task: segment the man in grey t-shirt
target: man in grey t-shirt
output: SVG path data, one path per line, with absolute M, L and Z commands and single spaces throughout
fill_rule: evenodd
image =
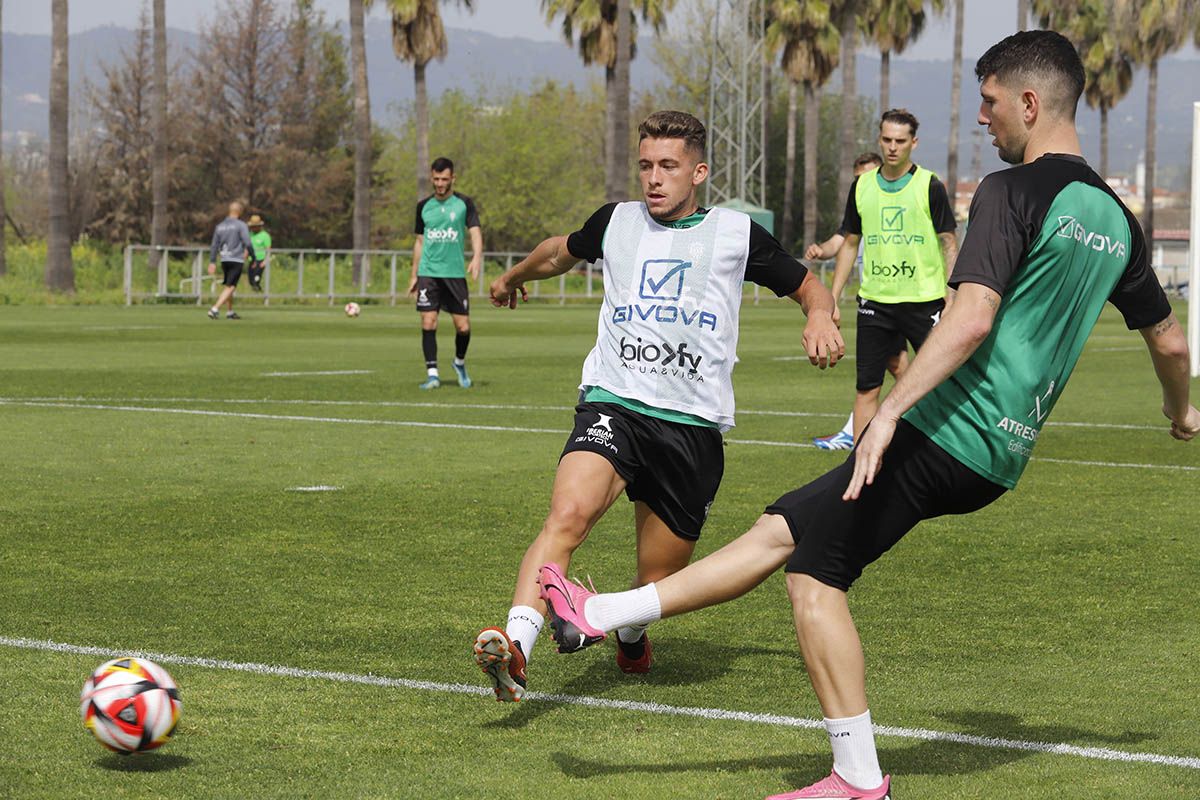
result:
M 242 203 L 234 201 L 229 204 L 227 217 L 215 227 L 210 252 L 209 275 L 215 275 L 218 256 L 223 270 L 223 289 L 217 301 L 209 311 L 208 316 L 214 320 L 219 319 L 219 310 L 222 304 L 228 304 L 227 319 L 240 319 L 233 309 L 233 296 L 238 282 L 241 276 L 247 254 L 254 251 L 248 227 L 240 218 L 244 208 Z

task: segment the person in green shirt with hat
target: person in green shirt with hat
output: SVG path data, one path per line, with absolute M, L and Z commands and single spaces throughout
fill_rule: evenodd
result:
M 262 280 L 272 244 L 271 236 L 264 228 L 264 222 L 261 216 L 257 214 L 253 214 L 248 221 L 248 226 L 251 232 L 252 252 L 252 258 L 248 273 L 248 278 L 252 289 L 259 292 L 263 291 Z

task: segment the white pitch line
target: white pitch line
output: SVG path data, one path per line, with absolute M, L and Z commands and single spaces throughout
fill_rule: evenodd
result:
M 204 410 L 82 403 L 17 400 L 0 397 L 0 405 L 46 408 L 65 408 L 237 418 L 343 424 L 506 432 L 563 434 L 566 429 L 479 425 L 393 420 L 381 420 L 293 415 L 279 415 L 243 412 L 228 412 Z M 1114 462 L 1033 457 L 1031 461 L 1083 466 L 1130 469 L 1158 469 L 1170 471 L 1200 471 L 1200 466 Z M 789 448 L 811 448 L 815 446 L 805 442 L 757 440 L 725 439 L 726 443 Z
M 490 696 L 493 690 L 482 686 L 415 680 L 217 659 L 69 644 L 45 640 L 0 636 L 0 646 L 39 651 L 103 657 L 128 656 L 145 658 L 159 663 L 242 672 L 263 676 L 296 678 L 445 693 Z M 880 736 L 943 742 L 993 749 L 1004 749 L 1127 763 L 1144 763 L 1200 770 L 1200 758 L 1035 741 L 982 736 L 927 729 L 874 725 L 874 732 Z M 526 702 L 546 702 L 642 713 L 809 729 L 823 729 L 823 722 L 814 719 L 704 707 L 681 706 L 563 694 L 527 692 L 522 699 Z
M 352 375 L 373 374 L 374 370 L 335 370 L 331 371 L 309 371 L 287 372 L 266 372 L 260 373 L 260 376 L 269 377 L 314 376 L 329 376 Z
M 362 407 L 540 411 L 562 412 L 571 411 L 574 406 L 562 405 L 500 404 L 445 402 L 338 400 L 252 398 L 141 397 L 36 396 L 32 397 L 0 397 L 0 403 L 42 402 L 165 403 L 192 403 L 234 405 L 296 405 Z M 792 418 L 822 418 L 845 419 L 845 412 L 814 412 L 754 409 L 739 409 L 736 414 L 746 416 L 762 416 Z M 1165 425 L 1155 425 L 1062 421 L 1049 421 L 1046 426 L 1126 430 L 1166 431 Z
M 296 492 L 329 492 L 340 491 L 343 487 L 328 485 L 316 485 L 314 486 L 302 486 L 290 487 L 285 491 Z

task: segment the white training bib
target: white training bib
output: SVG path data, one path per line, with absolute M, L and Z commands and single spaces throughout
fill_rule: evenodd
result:
M 597 342 L 584 363 L 581 389 L 597 385 L 617 395 L 656 407 L 697 415 L 727 430 L 734 426 L 734 398 L 731 377 L 736 358 L 742 288 L 749 250 L 750 218 L 745 213 L 713 207 L 701 223 L 686 229 L 666 228 L 652 219 L 643 202 L 618 203 L 604 234 L 604 299 L 599 319 Z

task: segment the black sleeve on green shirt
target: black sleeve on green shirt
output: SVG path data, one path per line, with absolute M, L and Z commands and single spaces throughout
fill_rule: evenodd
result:
M 575 258 L 593 262 L 603 257 L 603 236 L 617 205 L 615 202 L 606 204 L 599 209 L 586 221 L 581 229 L 569 235 L 567 241 L 568 252 Z
M 956 233 L 957 224 L 946 188 L 938 178 L 935 176 L 931 178 L 929 189 L 929 201 L 931 216 L 936 233 Z
M 1004 171 L 988 176 L 982 181 L 971 202 L 967 231 L 959 251 L 950 283 L 954 288 L 963 283 L 979 283 L 1003 295 L 1031 242 L 1030 214 L 1017 207 L 1020 197 L 1014 197 Z
M 1136 219 L 1126 210 L 1126 215 L 1131 234 L 1130 260 L 1124 273 L 1108 299 L 1120 311 L 1129 330 L 1136 330 L 1157 324 L 1167 318 L 1173 310 L 1151 265 L 1142 229 Z
M 415 235 L 424 235 L 424 225 L 422 213 L 424 205 L 431 199 L 428 197 L 418 202 L 416 207 L 415 228 Z
M 858 236 L 862 236 L 862 226 L 861 217 L 858 211 L 856 203 L 856 187 L 858 179 L 856 175 L 851 184 L 847 198 L 843 220 L 840 227 L 839 232 L 845 235 L 852 234 Z
M 466 209 L 465 227 L 468 229 L 475 227 L 480 227 L 480 221 L 477 208 L 472 198 L 468 196 L 456 193 L 465 205 Z
M 808 272 L 807 268 L 785 251 L 781 244 L 764 228 L 756 222 L 750 221 L 749 249 L 744 279 L 770 289 L 779 297 L 790 295 L 798 289 Z

